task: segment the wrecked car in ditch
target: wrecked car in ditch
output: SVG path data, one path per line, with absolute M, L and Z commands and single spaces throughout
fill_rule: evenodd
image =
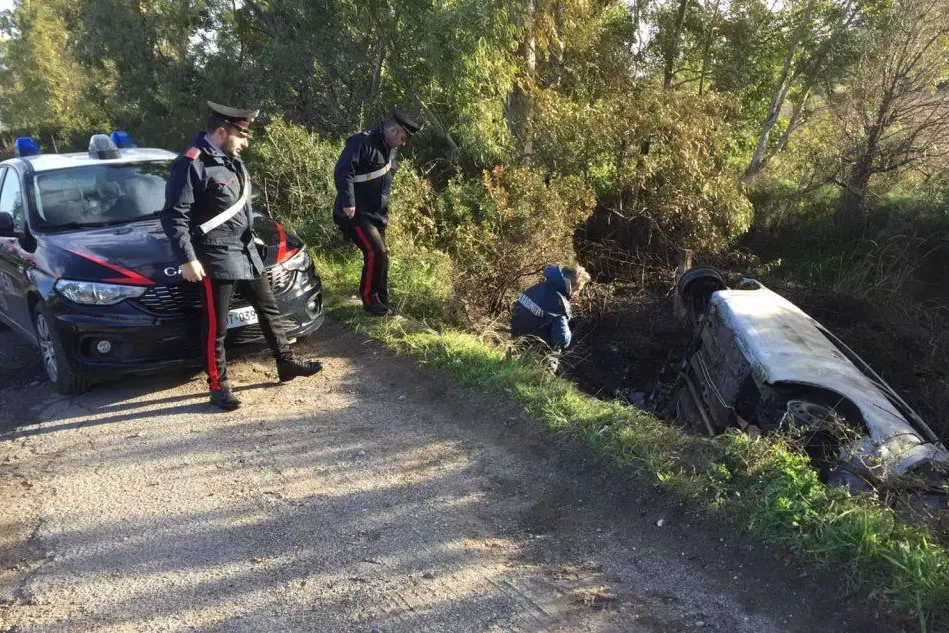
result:
M 949 453 L 927 424 L 873 369 L 833 334 L 791 302 L 753 279 L 744 279 L 729 289 L 722 274 L 711 266 L 685 270 L 676 281 L 676 316 L 692 327 L 693 336 L 674 383 L 662 399 L 660 410 L 669 420 L 712 436 L 736 426 L 753 435 L 784 431 L 799 439 L 825 482 L 858 491 L 897 485 L 930 492 L 944 492 Z

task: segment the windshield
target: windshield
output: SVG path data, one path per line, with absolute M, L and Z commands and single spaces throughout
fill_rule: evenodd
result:
M 89 226 L 123 223 L 156 215 L 164 205 L 164 189 L 170 166 L 170 161 L 153 161 L 140 163 L 92 165 L 39 173 L 34 176 L 35 213 L 38 217 L 38 226 L 46 229 Z

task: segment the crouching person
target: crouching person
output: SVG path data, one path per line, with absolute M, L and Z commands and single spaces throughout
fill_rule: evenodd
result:
M 528 338 L 543 344 L 546 348 L 545 362 L 552 371 L 556 371 L 559 365 L 558 354 L 570 345 L 572 338 L 569 322 L 572 316 L 570 302 L 590 280 L 590 276 L 582 266 L 565 266 L 547 265 L 544 270 L 544 280 L 522 292 L 514 303 L 512 313 L 511 332 L 512 338 Z

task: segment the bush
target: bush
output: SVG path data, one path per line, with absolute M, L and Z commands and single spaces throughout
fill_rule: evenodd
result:
M 739 135 L 728 122 L 735 105 L 724 96 L 709 94 L 702 97 L 681 92 L 642 89 L 616 95 L 593 104 L 579 104 L 550 92 L 538 95 L 538 128 L 545 132 L 538 136 L 536 154 L 551 171 L 582 174 L 596 190 L 600 206 L 597 225 L 590 235 L 610 237 L 631 251 L 648 242 L 654 247 L 684 247 L 707 251 L 720 251 L 742 235 L 750 226 L 752 209 L 739 184 L 742 161 L 733 139 Z
M 412 314 L 417 317 L 439 322 L 451 319 L 453 263 L 449 255 L 436 247 L 436 227 L 432 212 L 434 196 L 430 182 L 423 177 L 410 161 L 400 161 L 391 196 L 389 208 L 390 222 L 386 236 L 390 258 L 390 289 L 397 311 Z
M 541 172 L 525 167 L 506 168 L 499 166 L 485 173 L 480 181 L 452 179 L 436 202 L 434 220 L 436 232 L 436 245 L 451 255 L 454 265 L 455 295 L 463 314 L 469 319 L 502 313 L 527 279 L 540 272 L 545 264 L 575 260 L 572 239 L 577 225 L 591 212 L 594 202 L 593 191 L 578 177 L 546 178 Z
M 311 246 L 323 249 L 340 247 L 343 238 L 331 220 L 336 195 L 333 174 L 335 163 L 342 149 L 342 144 L 327 141 L 301 127 L 277 117 L 266 128 L 252 147 L 248 164 L 261 196 L 257 203 L 273 216 L 287 222 Z

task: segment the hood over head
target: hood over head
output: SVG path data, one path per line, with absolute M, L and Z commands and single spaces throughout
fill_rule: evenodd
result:
M 572 293 L 572 287 L 571 283 L 563 274 L 562 269 L 558 266 L 550 264 L 544 267 L 544 274 L 545 280 L 555 288 L 559 292 L 569 298 Z

